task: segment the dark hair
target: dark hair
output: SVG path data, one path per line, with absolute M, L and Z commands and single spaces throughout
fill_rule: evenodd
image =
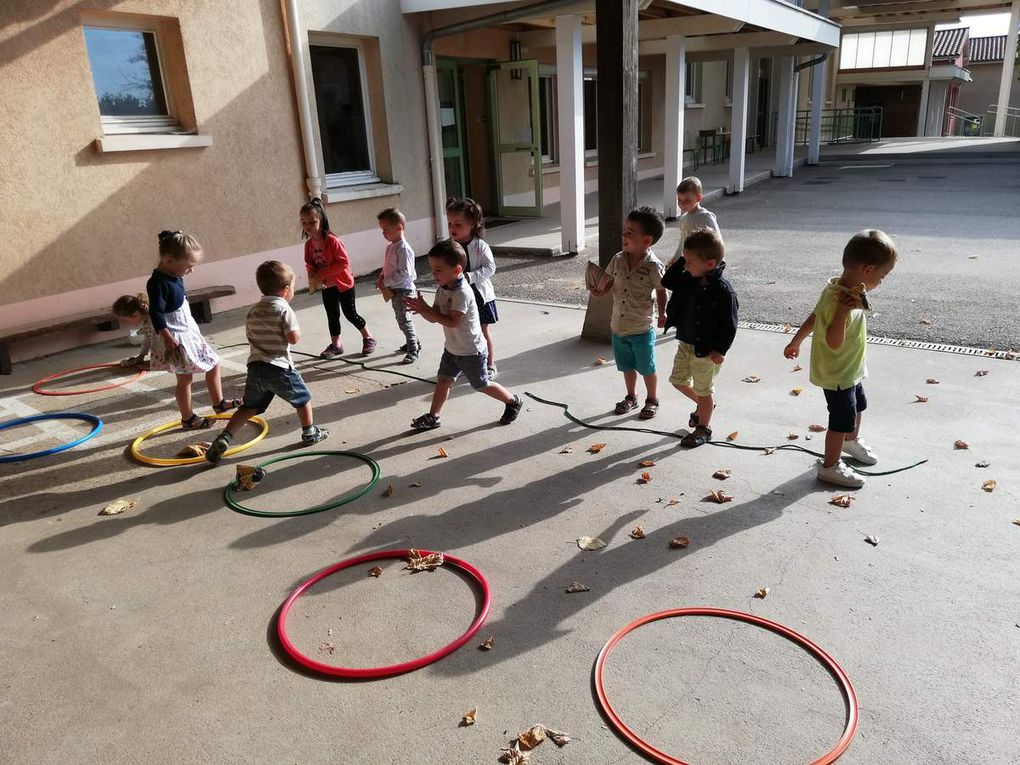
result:
M 158 235 L 158 248 L 160 257 L 166 256 L 177 260 L 186 259 L 191 253 L 201 252 L 201 245 L 194 237 L 181 231 L 175 231 L 163 230 Z
M 652 237 L 652 244 L 657 243 L 665 231 L 665 225 L 662 217 L 655 209 L 647 206 L 642 206 L 631 211 L 627 216 L 627 220 L 638 224 L 641 228 L 644 234 Z
M 377 221 L 393 226 L 394 225 L 406 225 L 406 218 L 402 212 L 396 208 L 387 208 L 377 214 Z
M 693 193 L 699 195 L 703 195 L 703 185 L 700 179 L 695 176 L 688 176 L 681 180 L 681 181 L 677 187 L 676 192 L 678 195 L 682 193 Z
M 115 315 L 119 317 L 129 317 L 139 313 L 148 313 L 149 309 L 149 303 L 147 293 L 140 293 L 136 295 L 123 295 L 116 300 L 113 305 L 112 310 Z
M 476 201 L 468 197 L 460 198 L 451 197 L 447 200 L 445 209 L 447 213 L 455 213 L 464 215 L 472 224 L 472 238 L 482 238 L 484 235 L 484 217 L 482 208 Z
M 690 253 L 704 261 L 715 260 L 717 264 L 721 263 L 726 255 L 722 238 L 713 228 L 700 228 L 691 233 L 683 242 L 683 250 L 685 254 Z
M 292 284 L 294 280 L 294 273 L 289 265 L 275 260 L 270 260 L 262 263 L 256 270 L 256 282 L 263 295 L 274 295 Z
M 323 207 L 322 201 L 319 197 L 315 197 L 300 208 L 299 214 L 316 214 L 321 222 L 322 235 L 324 239 L 330 232 L 331 234 L 328 218 Z M 306 238 L 307 235 L 302 230 L 302 238 Z
M 462 245 L 451 238 L 440 241 L 429 250 L 426 257 L 438 259 L 451 267 L 460 266 L 462 269 L 466 267 L 467 257 L 464 249 Z
M 843 250 L 842 263 L 844 267 L 852 265 L 870 265 L 880 267 L 896 263 L 897 257 L 897 250 L 890 237 L 882 231 L 874 229 L 866 229 L 856 233 L 849 241 Z

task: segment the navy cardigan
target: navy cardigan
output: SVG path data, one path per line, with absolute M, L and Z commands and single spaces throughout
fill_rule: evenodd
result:
M 707 276 L 707 283 L 703 284 L 684 270 L 686 261 L 682 256 L 665 271 L 661 286 L 672 291 L 666 310 L 665 332 L 671 327 L 678 327 L 687 305 L 693 306 L 695 337 L 693 343 L 696 357 L 706 357 L 713 351 L 726 355 L 733 342 L 738 324 L 738 299 L 731 285 L 723 276 L 726 263 L 721 263 L 717 269 Z

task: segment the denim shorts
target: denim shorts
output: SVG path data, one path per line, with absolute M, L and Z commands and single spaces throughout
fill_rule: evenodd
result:
M 295 369 L 287 369 L 261 361 L 255 361 L 248 364 L 248 373 L 243 398 L 242 407 L 255 410 L 259 414 L 265 411 L 276 395 L 296 408 L 306 405 L 311 399 L 311 394 L 300 374 Z
M 832 431 L 842 433 L 853 433 L 856 429 L 856 416 L 867 409 L 867 401 L 862 384 L 859 383 L 850 388 L 833 390 L 827 389 L 823 390 L 828 405 L 829 419 L 828 428 Z
M 455 381 L 463 373 L 474 389 L 481 390 L 489 385 L 487 366 L 487 353 L 483 352 L 472 355 L 455 355 L 444 349 L 439 366 L 438 377 L 451 379 Z
M 622 372 L 636 371 L 644 377 L 656 373 L 655 348 L 655 329 L 650 329 L 645 332 L 623 336 L 612 333 L 612 343 L 617 369 Z

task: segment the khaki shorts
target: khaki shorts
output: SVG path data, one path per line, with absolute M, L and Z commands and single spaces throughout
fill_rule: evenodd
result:
M 720 369 L 720 365 L 714 363 L 707 357 L 696 357 L 693 345 L 682 341 L 678 341 L 678 346 L 669 382 L 675 386 L 687 386 L 692 387 L 698 396 L 708 396 L 714 394 L 714 381 Z

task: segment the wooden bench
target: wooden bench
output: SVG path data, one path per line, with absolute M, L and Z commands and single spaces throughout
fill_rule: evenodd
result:
M 114 331 L 120 327 L 119 319 L 108 309 L 88 312 L 65 317 L 61 317 L 0 331 L 0 375 L 8 375 L 12 373 L 13 366 L 9 352 L 9 345 L 18 341 L 71 330 L 92 329 L 99 331 Z M 219 285 L 196 289 L 188 292 L 188 298 L 192 313 L 197 323 L 208 323 L 212 317 L 210 301 L 217 298 L 236 294 L 235 287 L 227 285 Z

